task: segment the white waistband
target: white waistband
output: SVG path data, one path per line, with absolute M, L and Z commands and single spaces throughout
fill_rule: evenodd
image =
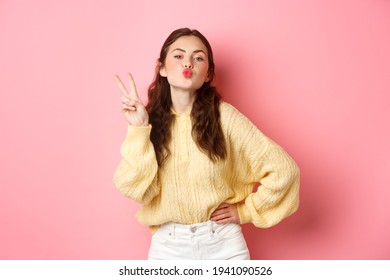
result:
M 212 221 L 205 222 L 192 224 L 181 224 L 169 222 L 164 224 L 159 227 L 158 231 L 168 233 L 169 235 L 184 234 L 186 235 L 189 234 L 193 235 L 209 234 L 213 235 L 215 233 L 224 230 L 236 228 L 241 226 L 239 224 L 231 223 L 218 224 Z
M 172 229 L 172 228 L 176 231 L 180 231 L 189 232 L 187 231 L 194 233 L 198 231 L 213 231 L 215 227 L 218 227 L 218 224 L 214 222 L 210 221 L 206 221 L 206 222 L 191 224 L 182 224 L 170 222 L 162 225 L 160 227 L 161 230 L 165 230 Z

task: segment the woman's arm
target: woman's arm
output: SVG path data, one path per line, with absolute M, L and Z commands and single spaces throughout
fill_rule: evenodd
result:
M 269 140 L 269 144 L 267 149 L 260 159 L 259 157 L 257 164 L 252 163 L 257 167 L 253 169 L 253 175 L 260 184 L 256 192 L 249 194 L 246 198 L 244 203 L 236 205 L 239 213 L 241 223 L 252 222 L 255 226 L 264 228 L 273 226 L 292 214 L 298 209 L 299 201 L 299 195 L 300 173 L 298 166 L 290 156 L 277 144 Z
M 149 203 L 155 196 L 159 194 L 160 190 L 158 186 L 157 174 L 158 166 L 153 145 L 149 138 L 151 127 L 150 125 L 145 127 L 135 127 L 129 125 L 127 135 L 122 145 L 121 150 L 122 159 L 114 174 L 114 182 L 119 191 L 126 196 L 131 198 L 136 201 L 145 204 Z
M 126 138 L 122 145 L 121 150 L 122 159 L 114 174 L 114 182 L 120 192 L 126 196 L 131 198 L 141 203 L 146 204 L 150 202 L 160 191 L 157 181 L 157 174 L 158 166 L 153 145 L 150 140 L 151 127 L 148 123 L 150 119 L 145 108 L 137 93 L 136 87 L 132 75 L 128 73 L 128 77 L 130 88 L 128 91 L 119 77 L 115 76 L 117 84 L 122 93 L 122 109 L 125 117 L 129 125 Z
M 244 202 L 236 204 L 240 223 L 246 223 L 250 222 L 259 227 L 271 227 L 296 211 L 299 203 L 299 195 L 300 173 L 298 166 L 285 150 L 266 136 L 251 122 L 243 115 L 233 107 L 226 109 L 228 138 L 230 142 L 231 153 L 234 169 L 232 173 L 231 184 L 235 187 L 242 187 L 246 188 L 261 183 L 255 192 L 250 193 L 245 197 Z

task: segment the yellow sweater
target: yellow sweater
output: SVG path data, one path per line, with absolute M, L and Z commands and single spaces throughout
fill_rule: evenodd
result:
M 223 202 L 231 204 L 237 203 L 237 207 L 241 223 L 252 223 L 256 226 L 266 228 L 274 225 L 297 210 L 299 198 L 299 170 L 296 164 L 284 150 L 261 132 L 243 115 L 239 111 L 229 104 L 222 102 L 220 106 L 221 116 L 221 123 L 227 146 L 227 156 L 225 160 L 214 163 L 203 153 L 199 150 L 191 135 L 192 125 L 190 115 L 184 114 L 175 114 L 170 147 L 171 155 L 159 169 L 153 146 L 150 139 L 151 126 L 143 127 L 128 126 L 127 136 L 122 145 L 121 150 L 122 159 L 114 174 L 114 182 L 120 192 L 143 205 L 137 214 L 137 220 L 153 229 L 166 222 L 172 222 L 184 224 L 200 223 L 209 220 L 211 213 Z M 259 181 L 260 185 L 255 192 L 254 187 Z

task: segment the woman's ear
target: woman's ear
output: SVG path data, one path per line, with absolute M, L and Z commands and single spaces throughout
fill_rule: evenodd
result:
M 205 81 L 206 83 L 210 81 L 210 77 L 209 73 L 208 73 L 205 79 Z
M 161 62 L 158 62 L 159 72 L 162 77 L 167 77 L 166 70 L 164 66 L 163 66 Z

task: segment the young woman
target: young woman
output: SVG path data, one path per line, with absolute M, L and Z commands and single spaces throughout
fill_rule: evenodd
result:
M 215 68 L 211 46 L 205 37 L 196 30 L 183 28 L 173 31 L 163 44 L 156 68 L 155 78 L 148 90 L 148 103 L 145 107 L 138 95 L 132 76 L 128 74 L 130 86 L 128 91 L 117 75 L 116 79 L 122 94 L 122 106 L 124 115 L 128 123 L 127 135 L 121 147 L 122 159 L 114 175 L 114 182 L 119 191 L 142 205 L 136 218 L 143 224 L 149 226 L 153 234 L 148 259 L 247 259 L 251 258 L 239 224 L 252 223 L 259 228 L 271 227 L 296 211 L 298 207 L 299 169 L 291 157 L 279 146 L 268 138 L 234 107 L 222 101 L 216 89 L 212 84 Z M 260 183 L 260 187 L 254 192 L 255 183 Z

